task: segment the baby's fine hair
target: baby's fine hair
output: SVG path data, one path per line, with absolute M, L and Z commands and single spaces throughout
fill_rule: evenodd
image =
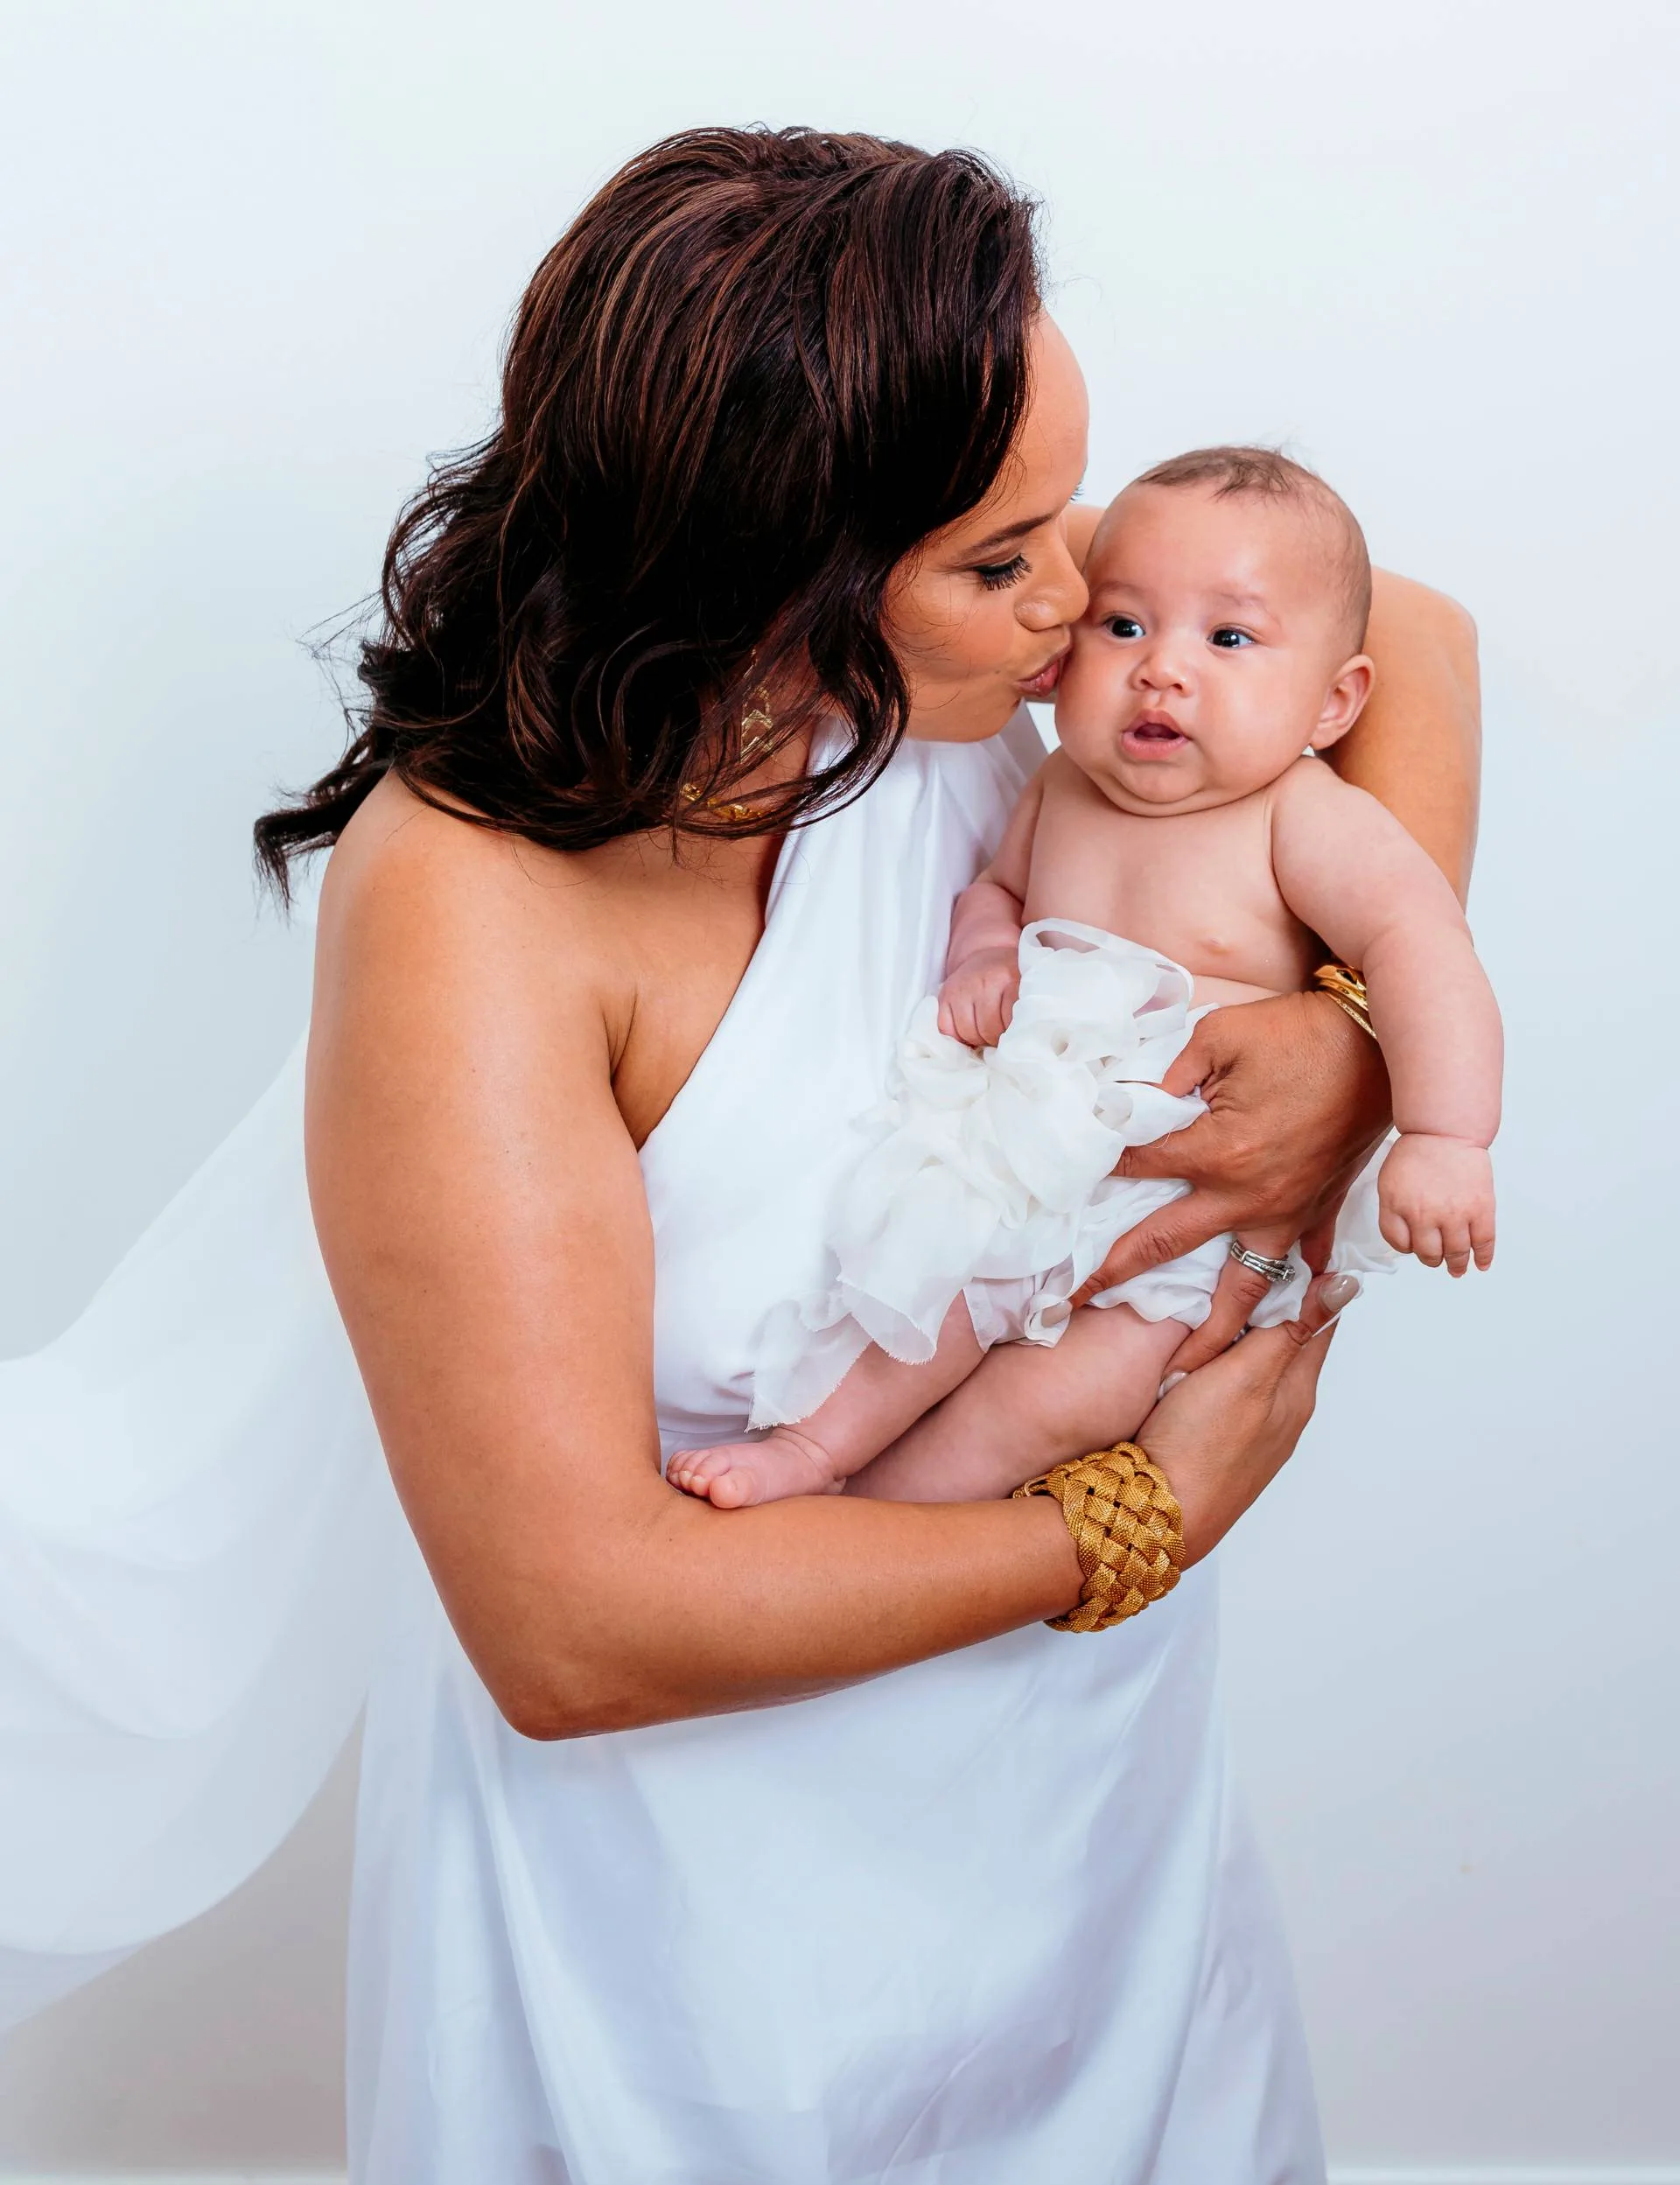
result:
M 1342 587 L 1347 634 L 1353 652 L 1363 647 L 1371 603 L 1371 572 L 1368 550 L 1361 526 L 1341 497 L 1315 472 L 1274 449 L 1258 445 L 1231 445 L 1194 450 L 1160 462 L 1132 481 L 1133 485 L 1174 488 L 1212 486 L 1214 499 L 1244 496 L 1296 502 L 1321 516 L 1334 533 L 1332 547 L 1336 572 Z

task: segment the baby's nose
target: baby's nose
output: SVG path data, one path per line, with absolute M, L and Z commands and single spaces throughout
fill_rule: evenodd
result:
M 1168 688 L 1188 688 L 1188 669 L 1176 649 L 1169 647 L 1156 647 L 1149 649 L 1139 657 L 1135 670 L 1136 679 L 1141 686 L 1158 690 Z

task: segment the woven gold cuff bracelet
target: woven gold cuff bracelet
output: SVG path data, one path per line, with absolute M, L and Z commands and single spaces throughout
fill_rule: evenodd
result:
M 1317 968 L 1313 975 L 1314 983 L 1370 1038 L 1377 1038 L 1369 1014 L 1367 984 L 1359 971 L 1334 962 Z
M 1110 1449 L 1064 1463 L 1013 1491 L 1017 1499 L 1042 1494 L 1058 1499 L 1075 1548 L 1083 1582 L 1080 1603 L 1072 1611 L 1049 1621 L 1051 1628 L 1081 1633 L 1107 1629 L 1138 1614 L 1177 1586 L 1183 1562 L 1182 1513 L 1164 1474 L 1136 1444 L 1121 1443 Z

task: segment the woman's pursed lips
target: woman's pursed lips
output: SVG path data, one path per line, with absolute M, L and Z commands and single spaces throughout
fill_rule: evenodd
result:
M 1043 668 L 1032 676 L 1019 680 L 1018 686 L 1029 697 L 1047 697 L 1054 692 L 1072 646 L 1067 644 L 1058 651 Z

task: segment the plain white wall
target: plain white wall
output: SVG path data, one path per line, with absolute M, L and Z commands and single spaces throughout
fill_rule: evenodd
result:
M 1488 818 L 1473 913 L 1512 1032 L 1500 1267 L 1461 1288 L 1413 1271 L 1350 1314 L 1307 1448 L 1227 1551 L 1228 1681 L 1243 1765 L 1292 1926 L 1334 2153 L 1347 2161 L 1677 2158 L 1674 1443 L 1676 708 L 1675 11 L 1664 3 L 1296 0 L 1273 7 L 859 0 L 838 9 L 734 0 L 637 0 L 611 11 L 526 0 L 284 0 L 277 6 L 9 0 L 0 23 L 5 91 L 0 764 L 0 1348 L 47 1339 L 263 1083 L 304 1020 L 307 947 L 253 907 L 245 830 L 272 782 L 305 779 L 337 748 L 332 704 L 299 638 L 368 589 L 388 521 L 425 456 L 486 425 L 500 334 L 523 278 L 587 190 L 641 143 L 697 121 L 806 120 L 986 148 L 1044 193 L 1059 310 L 1094 384 L 1096 494 L 1160 455 L 1212 438 L 1285 438 L 1348 493 L 1381 560 L 1452 589 L 1480 618 L 1488 660 Z M 346 1763 L 290 1845 L 237 1900 L 24 2029 L 0 2066 L 0 2166 L 326 2165 L 340 2148 L 337 2041 L 351 1770 Z

